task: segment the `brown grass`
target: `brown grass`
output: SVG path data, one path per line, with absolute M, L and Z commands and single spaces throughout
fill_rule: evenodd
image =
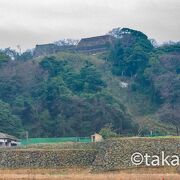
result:
M 56 169 L 18 169 L 16 170 L 0 170 L 0 179 L 3 180 L 14 180 L 18 179 L 19 180 L 24 180 L 28 179 L 33 180 L 80 180 L 178 180 L 180 179 L 180 175 L 176 174 L 160 174 L 153 172 L 153 174 L 149 174 L 150 172 L 147 173 L 137 174 L 139 172 L 132 171 L 128 173 L 129 172 L 112 172 L 97 174 L 91 174 L 88 169 L 60 169 L 62 170 Z

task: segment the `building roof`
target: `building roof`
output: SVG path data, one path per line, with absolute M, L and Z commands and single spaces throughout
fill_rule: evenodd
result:
M 4 139 L 17 140 L 15 141 L 19 140 L 15 137 L 4 133 L 0 133 L 0 139 Z
M 95 133 L 92 135 L 90 136 L 103 136 L 99 134 L 97 134 L 99 133 Z

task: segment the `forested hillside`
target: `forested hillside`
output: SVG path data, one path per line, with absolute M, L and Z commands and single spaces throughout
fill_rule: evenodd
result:
M 172 134 L 179 133 L 180 121 L 180 44 L 166 45 L 154 48 L 147 36 L 141 32 L 126 28 L 122 29 L 115 29 L 108 33 L 116 38 L 116 39 L 106 52 L 86 55 L 76 52 L 62 52 L 44 57 L 34 58 L 28 54 L 17 55 L 18 58 L 12 61 L 7 51 L 1 51 L 0 56 L 0 132 L 4 132 L 22 137 L 24 137 L 25 130 L 29 132 L 30 137 L 50 137 L 73 136 L 88 136 L 95 132 L 99 132 L 104 127 L 112 127 L 113 131 L 121 135 L 146 135 L 152 132 L 162 134 Z M 124 82 L 127 86 L 122 86 Z

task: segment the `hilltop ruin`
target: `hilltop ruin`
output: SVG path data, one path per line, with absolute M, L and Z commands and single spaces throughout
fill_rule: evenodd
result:
M 86 53 L 91 54 L 99 52 L 103 52 L 107 50 L 113 42 L 115 39 L 113 36 L 109 35 L 101 35 L 103 36 L 98 36 L 94 37 L 86 38 L 81 39 L 79 43 L 76 45 L 67 45 L 59 46 L 56 44 L 46 44 L 36 45 L 33 55 L 35 57 L 43 56 L 47 55 L 52 54 L 63 51 L 78 52 Z
M 110 35 L 102 35 L 104 36 L 99 36 L 87 38 L 80 39 L 82 40 L 78 43 L 77 47 L 77 51 L 88 53 L 102 52 L 103 51 L 107 50 L 114 40 L 114 37 Z

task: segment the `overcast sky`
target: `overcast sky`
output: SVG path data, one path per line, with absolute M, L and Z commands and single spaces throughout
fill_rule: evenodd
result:
M 78 39 L 82 37 L 86 37 L 100 35 L 107 33 L 110 30 L 115 27 L 128 27 L 142 31 L 150 37 L 155 39 L 160 42 L 171 40 L 176 41 L 180 41 L 180 0 L 0 0 L 0 48 L 9 47 L 13 48 L 20 44 L 23 49 L 34 47 L 37 44 L 52 42 L 64 38 L 73 38 Z

